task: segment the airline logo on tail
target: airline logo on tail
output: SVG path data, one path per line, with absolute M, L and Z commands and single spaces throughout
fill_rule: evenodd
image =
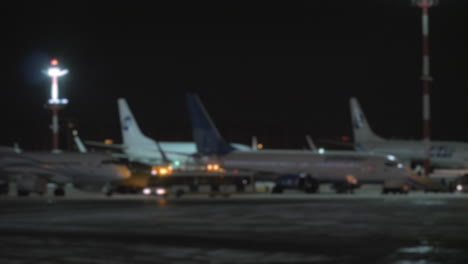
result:
M 448 158 L 452 157 L 455 151 L 454 149 L 449 147 L 443 146 L 431 146 L 430 149 L 430 157 L 441 158 Z
M 122 121 L 123 126 L 122 127 L 124 131 L 128 131 L 132 124 L 132 120 L 133 121 L 131 117 L 130 116 L 126 116 Z
M 364 121 L 363 122 L 364 118 L 364 117 L 362 113 L 360 112 L 355 112 L 354 117 L 355 117 L 353 121 L 353 125 L 355 129 L 358 129 L 363 127 Z

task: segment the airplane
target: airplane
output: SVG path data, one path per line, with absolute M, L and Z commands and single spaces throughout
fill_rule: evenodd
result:
M 192 155 L 197 152 L 195 142 L 175 142 L 157 141 L 143 134 L 140 129 L 138 124 L 125 99 L 119 97 L 118 102 L 119 113 L 121 124 L 121 131 L 123 140 L 123 144 L 105 144 L 101 142 L 91 141 L 84 141 L 87 145 L 121 150 L 124 153 L 113 153 L 114 157 L 126 159 L 132 162 L 136 162 L 151 166 L 163 164 L 165 159 L 163 156 L 166 155 L 168 160 L 172 163 L 171 166 L 176 169 L 186 165 L 194 164 Z M 239 149 L 250 150 L 252 147 L 242 144 L 235 143 L 232 145 Z
M 225 169 L 252 171 L 257 171 L 256 180 L 272 180 L 276 184 L 272 191 L 280 194 L 284 189 L 291 188 L 302 190 L 307 193 L 317 193 L 321 183 L 331 183 L 336 192 L 350 192 L 362 183 L 383 183 L 383 192 L 408 192 L 407 180 L 408 171 L 394 156 L 388 155 L 361 153 L 353 151 L 317 151 L 265 149 L 254 151 L 246 151 L 237 149 L 232 145 L 227 143 L 217 129 L 197 95 L 188 93 L 186 99 L 192 125 L 192 132 L 199 154 L 203 155 L 199 162 L 216 162 Z
M 108 187 L 113 183 L 130 177 L 130 172 L 126 166 L 118 164 L 112 159 L 108 155 L 95 153 L 85 153 L 63 152 L 59 153 L 45 152 L 33 152 L 17 151 L 17 149 L 8 147 L 0 147 L 0 179 L 9 182 L 15 182 L 18 196 L 26 196 L 34 192 L 41 195 L 47 192 L 47 183 L 54 183 L 58 186 L 54 191 L 54 196 L 64 196 L 65 192 L 64 188 L 65 184 L 72 183 L 75 188 L 86 191 L 104 191 L 108 195 L 112 194 L 112 189 Z
M 354 137 L 354 147 L 356 151 L 377 153 L 393 155 L 399 158 L 402 162 L 411 167 L 415 167 L 422 164 L 425 157 L 424 152 L 424 142 L 421 140 L 403 140 L 385 139 L 375 134 L 371 128 L 363 112 L 357 99 L 353 97 L 350 100 L 351 117 Z M 468 143 L 449 141 L 430 141 L 430 148 L 431 170 L 437 168 L 441 168 L 464 169 L 468 168 Z

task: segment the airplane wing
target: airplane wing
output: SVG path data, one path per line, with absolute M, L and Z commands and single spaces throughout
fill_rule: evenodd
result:
M 150 166 L 161 165 L 168 163 L 166 162 L 168 161 L 163 158 L 148 158 L 148 156 L 143 156 L 131 155 L 131 156 L 124 153 L 111 153 L 112 158 L 124 159 L 130 162 L 140 163 L 141 164 Z
M 184 156 L 189 157 L 196 157 L 197 155 L 197 153 L 188 153 L 184 152 L 170 151 L 163 151 L 167 154 L 171 154 Z
M 107 144 L 103 142 L 99 141 L 93 141 L 85 140 L 85 145 L 97 147 L 112 149 L 122 150 L 126 148 L 127 147 L 123 144 Z
M 306 139 L 308 146 L 311 151 L 317 152 L 318 149 L 317 148 L 312 139 L 310 135 L 306 135 Z
M 340 140 L 326 139 L 320 139 L 316 141 L 323 143 L 324 144 L 328 144 L 337 146 L 353 148 L 355 147 L 355 143 L 353 142 L 344 142 Z
M 3 151 L 7 149 L 2 148 L 0 151 L 0 171 L 2 175 L 6 178 L 10 180 L 14 180 L 19 181 L 26 177 L 33 178 L 39 178 L 47 180 L 48 182 L 59 183 L 67 183 L 72 179 L 54 171 L 51 170 L 54 168 L 47 164 L 42 162 L 15 152 Z

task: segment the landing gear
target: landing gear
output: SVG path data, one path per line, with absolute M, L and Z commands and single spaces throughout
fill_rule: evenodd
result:
M 317 193 L 319 189 L 319 185 L 320 186 L 318 181 L 310 176 L 311 175 L 307 175 L 304 179 L 304 192 L 307 193 Z
M 54 196 L 58 197 L 62 197 L 65 196 L 65 190 L 62 188 L 58 188 L 54 190 Z
M 356 188 L 356 185 L 351 184 L 347 182 L 336 182 L 332 184 L 331 188 L 334 189 L 337 194 L 348 193 L 354 193 L 354 189 Z
M 177 198 L 178 198 L 182 197 L 185 193 L 185 191 L 181 189 L 178 189 L 175 194 Z
M 20 197 L 24 197 L 29 196 L 30 192 L 26 190 L 17 190 L 17 195 Z
M 406 185 L 399 188 L 385 188 L 385 186 L 382 190 L 382 194 L 390 194 L 388 193 L 397 194 L 408 194 L 409 189 L 410 188 Z
M 272 193 L 283 193 L 284 190 L 282 186 L 279 185 L 275 185 L 272 190 Z
M 8 182 L 4 182 L 0 181 L 0 195 L 8 195 L 9 191 L 9 184 Z

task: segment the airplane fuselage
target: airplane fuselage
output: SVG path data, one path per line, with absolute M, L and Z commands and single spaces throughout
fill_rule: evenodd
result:
M 17 179 L 28 179 L 28 177 L 33 181 L 38 178 L 47 179 L 47 181 L 62 185 L 67 183 L 71 183 L 77 187 L 90 190 L 98 189 L 107 183 L 115 182 L 130 177 L 130 172 L 125 166 L 116 164 L 112 161 L 108 155 L 93 153 L 60 153 L 58 154 L 46 152 L 28 152 L 19 154 L 15 153 L 10 153 L 6 155 L 2 155 L 2 158 L 0 162 L 1 170 Z
M 220 160 L 221 166 L 228 169 L 238 169 L 272 173 L 273 178 L 281 174 L 307 174 L 322 182 L 344 181 L 350 176 L 354 177 L 361 182 L 377 183 L 392 179 L 405 179 L 409 176 L 407 169 L 398 166 L 398 162 L 390 161 L 386 156 L 344 152 L 340 151 L 328 152 L 324 154 L 320 154 L 308 151 L 261 150 L 254 152 L 240 152 L 235 151 L 224 156 Z
M 195 142 L 159 142 L 161 148 L 165 153 L 168 159 L 172 161 L 173 164 L 176 163 L 180 166 L 186 165 L 188 163 L 193 163 L 194 161 L 191 155 L 197 153 L 196 145 Z M 134 145 L 130 146 L 123 151 L 127 154 L 130 160 L 138 162 L 149 165 L 155 165 L 161 162 L 163 158 L 160 152 L 157 148 L 155 142 L 154 144 L 140 145 Z M 251 150 L 250 146 L 242 144 L 233 143 L 232 145 L 237 149 L 245 151 L 247 150 Z
M 394 155 L 407 164 L 424 160 L 425 156 L 425 147 L 423 141 L 397 140 L 382 140 L 384 141 L 366 142 L 365 144 L 361 144 L 361 148 L 358 148 L 369 152 Z M 431 140 L 429 152 L 432 166 L 438 168 L 456 168 L 461 169 L 468 168 L 468 144 L 460 142 L 432 141 Z

